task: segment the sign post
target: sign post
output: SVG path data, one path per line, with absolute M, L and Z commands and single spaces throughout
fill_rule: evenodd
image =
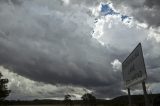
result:
M 129 106 L 131 106 L 132 102 L 131 104 L 131 97 L 130 92 L 130 88 L 126 88 L 128 89 L 128 94 Z
M 149 101 L 147 96 L 147 92 L 145 84 L 145 81 L 143 81 L 142 84 L 144 94 L 145 102 L 145 106 L 149 106 Z
M 131 53 L 124 61 L 122 64 L 122 70 L 123 78 L 125 86 L 126 89 L 127 87 L 128 91 L 129 99 L 129 104 L 131 105 L 130 89 L 130 87 L 139 83 L 142 83 L 142 85 L 144 93 L 145 100 L 145 104 L 146 106 L 150 105 L 148 103 L 147 93 L 145 85 L 145 80 L 147 79 L 147 75 L 144 61 L 142 49 L 141 44 L 140 42 L 136 47 Z

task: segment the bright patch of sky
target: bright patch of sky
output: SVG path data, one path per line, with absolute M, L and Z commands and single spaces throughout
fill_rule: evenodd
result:
M 121 13 L 115 10 L 111 3 L 101 3 L 98 8 L 97 11 L 99 11 L 99 14 L 96 19 L 94 29 L 93 35 L 92 33 L 93 38 L 97 39 L 99 42 L 100 43 L 104 46 L 104 45 L 108 46 L 108 44 L 113 45 L 119 45 L 119 44 L 123 47 L 124 47 L 123 50 L 127 48 L 125 48 L 126 43 L 125 45 L 121 45 L 121 44 L 125 44 L 123 43 L 126 38 L 126 41 L 128 44 L 128 40 L 127 39 L 131 39 L 129 38 L 131 37 L 123 33 L 128 33 L 133 32 L 133 37 L 135 37 L 135 40 L 137 36 L 134 36 L 137 34 L 134 32 L 140 32 L 142 31 L 138 30 L 136 23 L 135 23 L 133 18 L 127 15 Z M 137 43 L 140 42 L 139 40 L 135 42 Z M 131 46 L 135 45 L 135 43 L 133 44 L 131 44 Z M 123 36 L 125 39 L 121 39 Z M 119 38 L 120 36 L 120 39 L 116 39 Z M 119 36 L 116 35 L 118 34 Z M 144 39 L 143 37 L 142 39 Z M 117 40 L 119 41 L 116 41 Z
M 111 3 L 105 3 L 103 4 L 102 2 L 101 6 L 101 10 L 100 11 L 102 16 L 105 15 L 103 16 L 111 15 L 116 16 L 114 15 L 120 16 L 121 20 L 122 21 L 126 21 L 127 19 L 128 24 L 132 18 L 126 15 L 120 13 L 116 11 L 113 7 Z
M 110 4 L 111 3 L 107 4 L 101 4 L 101 12 L 105 15 L 118 15 L 119 13 L 114 11 L 111 7 Z

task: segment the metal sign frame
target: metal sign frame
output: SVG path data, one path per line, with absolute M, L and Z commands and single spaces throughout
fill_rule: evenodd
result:
M 142 47 L 140 42 L 136 47 L 124 61 L 122 64 L 122 69 L 124 84 L 125 84 L 125 88 L 128 88 L 134 85 L 144 81 L 145 79 L 146 81 L 147 75 L 145 65 L 145 64 L 143 56 Z

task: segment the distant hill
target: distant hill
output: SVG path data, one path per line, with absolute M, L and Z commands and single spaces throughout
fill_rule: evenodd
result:
M 35 99 L 37 100 L 29 101 L 11 100 L 7 100 L 2 103 L 4 104 L 13 105 L 17 105 L 21 104 L 21 105 L 23 104 L 28 105 L 26 104 L 30 105 L 30 104 L 34 105 L 37 104 L 35 105 L 42 104 L 64 104 L 66 103 L 62 100 L 48 100 L 50 99 L 41 100 Z M 99 105 L 117 106 L 127 106 L 128 104 L 128 95 L 122 95 L 124 96 L 120 96 L 115 98 L 111 100 L 96 99 L 96 104 Z M 131 96 L 132 102 L 132 103 L 140 106 L 144 106 L 144 96 L 142 95 L 133 95 Z M 149 94 L 148 97 L 150 101 L 150 103 L 152 103 L 156 100 L 160 100 L 160 94 Z M 84 102 L 81 100 L 73 100 L 72 103 L 75 104 L 81 104 Z
M 144 95 L 132 95 L 131 98 L 132 103 L 135 104 L 144 104 L 145 99 L 144 101 Z M 113 104 L 114 103 L 121 103 L 128 104 L 128 95 L 123 95 L 125 96 L 120 96 L 115 98 L 111 100 Z M 153 105 L 153 103 L 157 98 L 160 99 L 160 94 L 148 94 L 148 98 L 151 104 L 152 103 Z

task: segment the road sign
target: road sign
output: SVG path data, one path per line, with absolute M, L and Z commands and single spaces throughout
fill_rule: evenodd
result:
M 131 53 L 124 61 L 122 64 L 122 68 L 123 78 L 125 85 L 126 88 L 132 87 L 131 86 L 141 82 L 145 80 L 147 77 L 147 75 L 144 61 L 142 49 L 141 44 L 140 42 L 137 46 Z

